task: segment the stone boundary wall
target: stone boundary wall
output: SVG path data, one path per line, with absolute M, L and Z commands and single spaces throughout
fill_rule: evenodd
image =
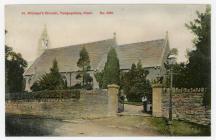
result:
M 183 120 L 196 123 L 205 125 L 209 125 L 211 122 L 211 113 L 210 109 L 206 108 L 203 104 L 203 97 L 205 93 L 206 95 L 206 89 L 202 88 L 189 88 L 191 89 L 183 88 L 179 89 L 177 88 L 173 88 L 172 93 L 172 113 L 173 119 Z M 162 117 L 164 117 L 168 118 L 169 116 L 169 107 L 170 89 L 168 88 L 163 88 L 162 91 L 161 101 Z
M 29 100 L 31 101 L 23 100 L 7 100 L 6 103 L 6 113 L 19 114 L 35 115 L 38 116 L 52 118 L 56 118 L 69 120 L 74 119 L 82 119 L 97 118 L 111 116 L 116 115 L 117 111 L 117 107 L 116 102 L 118 98 L 117 96 L 118 90 L 118 86 L 112 85 L 106 90 L 82 90 L 80 95 L 80 99 L 66 99 L 58 100 L 52 99 L 44 101 L 40 100 Z

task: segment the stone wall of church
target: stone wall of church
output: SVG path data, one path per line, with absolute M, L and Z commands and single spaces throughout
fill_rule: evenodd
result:
M 61 73 L 61 74 L 63 78 L 63 79 L 67 81 L 67 86 L 70 87 L 76 85 L 76 84 L 81 82 L 81 80 L 80 79 L 76 79 L 76 77 L 78 73 L 76 72 L 67 72 L 65 73 Z
M 79 72 L 62 72 L 61 74 L 64 81 L 65 79 L 67 83 L 67 87 L 70 87 L 82 82 L 82 79 L 76 79 L 76 77 L 78 73 Z M 34 82 L 38 80 L 42 74 L 35 74 L 31 76 L 24 76 L 25 82 L 25 91 L 31 91 L 31 89 L 30 89 Z M 90 73 L 89 71 L 90 75 L 93 79 L 93 89 L 99 89 L 99 86 L 94 75 L 94 71 L 90 71 Z
M 61 73 L 64 80 L 65 79 L 67 82 L 67 86 L 70 87 L 82 82 L 82 79 L 76 79 L 76 77 L 78 74 L 78 72 L 68 72 L 66 73 Z M 95 76 L 94 75 L 94 71 L 90 71 L 88 72 L 93 79 L 93 89 L 99 89 L 99 85 L 97 81 L 96 80 Z

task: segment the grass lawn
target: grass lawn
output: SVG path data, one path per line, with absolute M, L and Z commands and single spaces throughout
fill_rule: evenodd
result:
M 157 136 L 209 136 L 211 135 L 211 131 L 210 126 L 205 126 L 183 121 L 173 120 L 173 123 L 169 129 L 169 125 L 168 127 L 166 120 L 163 118 L 148 117 L 138 116 L 120 116 L 122 117 L 105 118 L 97 120 L 97 122 L 99 122 L 105 125 L 109 124 L 110 125 L 122 127 L 138 128 L 141 130 L 145 131 L 144 128 L 149 128 L 158 132 Z
M 183 121 L 173 120 L 172 125 L 170 126 L 168 126 L 166 120 L 162 118 L 155 118 L 151 117 L 149 122 L 151 123 L 149 124 L 157 128 L 158 131 L 163 135 L 183 136 L 210 136 L 211 134 L 211 130 L 210 126 L 205 126 L 192 123 Z

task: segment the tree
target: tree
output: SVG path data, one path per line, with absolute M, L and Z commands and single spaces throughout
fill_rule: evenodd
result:
M 102 72 L 97 72 L 95 73 L 95 77 L 98 83 L 99 83 L 99 87 L 102 88 L 103 84 L 103 77 L 104 71 L 100 71 Z
M 175 64 L 173 67 L 173 74 L 174 72 L 173 76 L 174 74 L 173 78 L 174 76 L 173 81 L 173 87 L 182 88 L 182 87 L 185 88 L 190 88 L 187 78 L 188 79 L 187 75 L 186 77 L 186 71 L 187 73 L 186 68 L 186 64 L 182 62 L 183 63 Z
M 27 64 L 26 60 L 23 59 L 21 54 L 19 53 L 14 52 L 12 48 L 5 45 L 5 78 L 6 88 L 6 92 L 20 92 L 24 90 L 23 86 L 24 80 L 23 76 L 24 70 L 27 66 Z M 7 31 L 4 32 L 7 33 Z
M 90 90 L 93 88 L 93 79 L 90 75 L 89 73 L 85 73 L 84 75 L 85 83 L 85 89 Z
M 103 76 L 103 79 L 102 88 L 107 88 L 107 85 L 110 84 L 115 84 L 119 85 L 120 83 L 120 69 L 119 60 L 117 56 L 117 54 L 115 48 L 111 48 L 109 52 L 108 51 L 107 62 L 105 64 Z
M 136 64 L 138 65 L 132 64 L 131 69 L 127 72 L 123 74 L 121 81 L 122 84 L 121 87 L 124 91 L 125 95 L 126 94 L 129 101 L 140 101 L 142 96 L 148 96 L 149 100 L 150 98 L 151 88 L 150 81 L 146 79 L 146 78 L 149 73 L 149 72 L 142 67 L 141 61 L 140 61 Z
M 211 49 L 210 38 L 211 40 L 210 24 L 211 18 L 210 7 L 207 7 L 205 12 L 201 13 L 197 11 L 197 14 L 198 18 L 186 25 L 187 28 L 192 31 L 192 32 L 195 36 L 193 43 L 194 43 L 195 48 L 196 49 L 189 52 L 188 53 L 188 59 L 189 57 L 188 63 L 186 66 L 187 70 L 188 82 L 189 80 L 190 87 L 208 87 L 210 90 L 211 80 L 211 55 L 210 51 Z
M 203 87 L 207 88 L 207 93 L 204 98 L 205 105 L 210 105 L 211 97 L 210 99 L 211 93 L 211 55 L 210 50 L 211 52 L 211 46 L 210 42 L 211 36 L 210 28 L 211 28 L 210 22 L 211 18 L 210 7 L 207 7 L 205 12 L 201 13 L 197 11 L 197 19 L 195 19 L 189 23 L 185 25 L 195 36 L 193 42 L 195 48 L 191 51 L 187 51 L 188 61 L 187 63 L 183 63 L 177 64 L 173 66 L 174 76 L 173 86 L 177 87 L 192 88 L 198 88 Z
M 82 68 L 82 77 L 81 75 L 82 79 L 83 83 L 82 81 L 83 85 L 84 87 L 86 83 L 85 76 L 87 71 L 90 70 L 90 61 L 88 53 L 86 49 L 85 48 L 84 46 L 80 52 L 80 57 L 77 63 L 77 65 L 81 70 Z
M 53 65 L 50 69 L 50 73 L 45 74 L 37 81 L 32 85 L 31 90 L 35 91 L 46 90 L 53 90 L 62 89 L 66 88 L 67 84 L 66 86 L 65 83 L 60 73 L 59 72 L 57 61 L 58 60 L 54 59 L 53 64 Z
M 188 84 L 192 87 L 206 87 L 207 89 L 207 94 L 205 94 L 204 100 L 204 104 L 206 105 L 210 105 L 211 103 L 211 29 L 211 23 L 210 25 L 211 17 L 211 11 L 210 7 L 207 7 L 205 12 L 201 13 L 197 11 L 197 14 L 198 18 L 186 25 L 187 28 L 192 31 L 192 32 L 195 36 L 193 43 L 194 43 L 195 48 L 196 49 L 189 52 L 188 53 L 189 62 L 186 66 L 187 73 L 186 74 L 188 78 Z

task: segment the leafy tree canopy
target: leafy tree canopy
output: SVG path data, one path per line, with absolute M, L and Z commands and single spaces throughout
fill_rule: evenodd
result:
M 121 87 L 124 91 L 125 95 L 126 94 L 129 101 L 141 101 L 141 97 L 145 95 L 145 96 L 149 96 L 149 99 L 152 99 L 150 98 L 151 88 L 150 81 L 146 79 L 146 78 L 149 73 L 149 71 L 145 70 L 142 66 L 141 61 L 140 61 L 136 64 L 138 65 L 132 64 L 131 68 L 128 72 L 122 73 L 121 80 Z
M 203 99 L 205 105 L 210 105 L 211 97 L 210 99 L 211 93 L 211 42 L 211 23 L 210 25 L 211 17 L 211 11 L 210 7 L 207 7 L 205 11 L 206 12 L 201 13 L 197 11 L 197 18 L 190 22 L 184 25 L 195 35 L 194 38 L 193 42 L 194 46 L 194 49 L 190 51 L 187 50 L 188 63 L 182 63 L 174 65 L 173 69 L 174 73 L 173 86 L 177 87 L 196 88 L 204 87 L 207 88 L 207 94 L 205 94 L 204 101 Z
M 80 74 L 79 72 L 77 76 L 76 77 L 77 79 L 82 78 L 82 87 L 88 89 L 92 89 L 92 78 L 88 72 L 87 74 L 88 69 L 89 71 L 91 67 L 90 66 L 90 59 L 87 51 L 85 47 L 84 46 L 80 52 L 80 57 L 77 63 L 77 65 L 81 70 L 82 68 L 82 72 Z
M 211 74 L 211 56 L 210 52 L 211 46 L 210 41 L 211 37 L 210 26 L 211 28 L 210 22 L 211 20 L 210 7 L 207 7 L 205 12 L 203 13 L 197 12 L 197 14 L 198 18 L 188 24 L 186 24 L 186 27 L 194 33 L 195 37 L 193 42 L 196 49 L 189 52 L 188 53 L 188 59 L 189 57 L 188 63 L 186 66 L 187 73 L 185 74 L 187 75 L 190 86 L 191 87 L 210 87 Z
M 53 65 L 50 69 L 50 73 L 45 74 L 37 81 L 32 85 L 31 90 L 35 91 L 46 90 L 54 90 L 63 89 L 67 87 L 67 85 L 65 85 L 65 83 L 60 73 L 59 72 L 57 61 L 58 60 L 54 59 L 53 64 Z
M 5 72 L 6 92 L 19 92 L 24 90 L 24 82 L 23 75 L 24 71 L 27 66 L 27 64 L 26 60 L 23 59 L 21 54 L 19 53 L 14 52 L 12 48 L 6 45 L 5 48 Z M 7 31 L 4 32 L 7 33 Z
M 83 70 L 84 71 L 91 69 L 90 68 L 90 61 L 88 53 L 85 47 L 84 46 L 80 52 L 80 57 L 77 63 L 77 66 Z

